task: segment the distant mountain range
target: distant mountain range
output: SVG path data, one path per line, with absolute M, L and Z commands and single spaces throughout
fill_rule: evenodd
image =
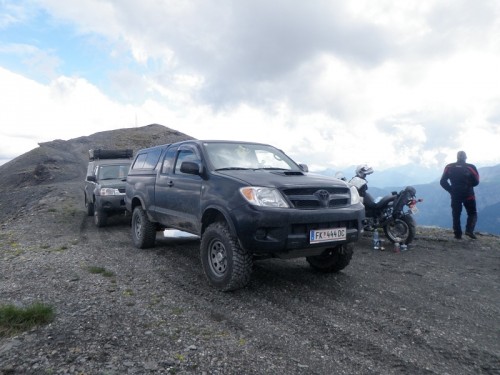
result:
M 433 226 L 447 228 L 452 226 L 450 199 L 449 194 L 440 186 L 439 181 L 442 171 L 437 169 L 421 167 L 417 165 L 409 165 L 375 172 L 367 177 L 370 194 L 375 197 L 387 195 L 394 191 L 398 191 L 409 185 L 416 187 L 418 198 L 423 198 L 423 202 L 418 204 L 419 211 L 415 218 L 418 225 Z M 476 231 L 494 234 L 500 234 L 500 165 L 489 167 L 477 168 L 480 175 L 480 184 L 475 188 L 478 212 L 478 220 Z M 354 176 L 355 166 L 339 171 L 349 180 Z M 318 173 L 334 176 L 338 171 L 326 170 Z M 462 215 L 462 222 L 465 226 L 465 210 Z
M 418 165 L 407 165 L 403 166 L 395 167 L 380 171 L 376 170 L 368 178 L 370 186 L 374 187 L 383 188 L 394 186 L 403 186 L 419 184 L 427 184 L 440 179 L 442 171 L 441 169 L 429 167 L 425 167 Z M 334 176 L 339 172 L 349 180 L 355 175 L 356 166 L 353 165 L 339 170 L 329 169 L 318 172 L 316 172 L 324 175 Z

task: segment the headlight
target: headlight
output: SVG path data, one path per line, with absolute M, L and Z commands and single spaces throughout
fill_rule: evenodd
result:
M 351 194 L 351 204 L 356 204 L 361 202 L 361 200 L 357 189 L 355 186 L 351 186 L 350 188 Z
M 101 188 L 100 191 L 100 195 L 103 196 L 118 195 L 122 195 L 122 193 L 120 193 L 118 189 L 112 188 Z
M 260 187 L 245 187 L 239 189 L 243 197 L 250 203 L 257 206 L 270 207 L 275 207 L 288 208 L 289 206 L 281 194 L 278 190 L 274 188 Z

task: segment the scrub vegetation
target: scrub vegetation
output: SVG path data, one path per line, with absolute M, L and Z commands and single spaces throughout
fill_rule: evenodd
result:
M 34 327 L 49 323 L 54 319 L 54 310 L 52 306 L 38 302 L 26 307 L 18 307 L 11 304 L 3 305 L 0 306 L 0 336 L 7 336 L 15 334 L 22 331 L 28 330 Z

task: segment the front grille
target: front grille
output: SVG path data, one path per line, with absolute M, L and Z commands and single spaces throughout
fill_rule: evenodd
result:
M 299 188 L 283 189 L 282 191 L 290 201 L 294 208 L 300 209 L 311 210 L 325 208 L 337 208 L 346 206 L 350 204 L 350 190 L 346 187 L 310 187 L 306 188 Z

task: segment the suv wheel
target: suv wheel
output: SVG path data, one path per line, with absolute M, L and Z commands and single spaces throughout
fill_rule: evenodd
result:
M 249 283 L 251 275 L 253 262 L 250 254 L 239 246 L 238 242 L 230 233 L 229 229 L 225 223 L 219 222 L 210 224 L 202 236 L 200 250 L 201 260 L 204 271 L 210 284 L 222 291 L 229 291 L 238 289 L 244 287 Z
M 103 227 L 106 225 L 108 216 L 107 213 L 102 210 L 98 209 L 97 206 L 96 207 L 94 203 L 94 222 L 97 227 Z
M 140 205 L 134 208 L 131 221 L 132 236 L 134 244 L 137 248 L 149 248 L 154 246 L 156 237 L 156 227 L 154 223 L 150 222 L 146 214 Z
M 307 262 L 311 265 L 311 267 L 319 271 L 327 273 L 338 272 L 343 269 L 349 264 L 353 254 L 353 245 L 349 244 L 345 244 L 332 248 L 326 250 L 323 254 L 316 256 L 306 257 Z

